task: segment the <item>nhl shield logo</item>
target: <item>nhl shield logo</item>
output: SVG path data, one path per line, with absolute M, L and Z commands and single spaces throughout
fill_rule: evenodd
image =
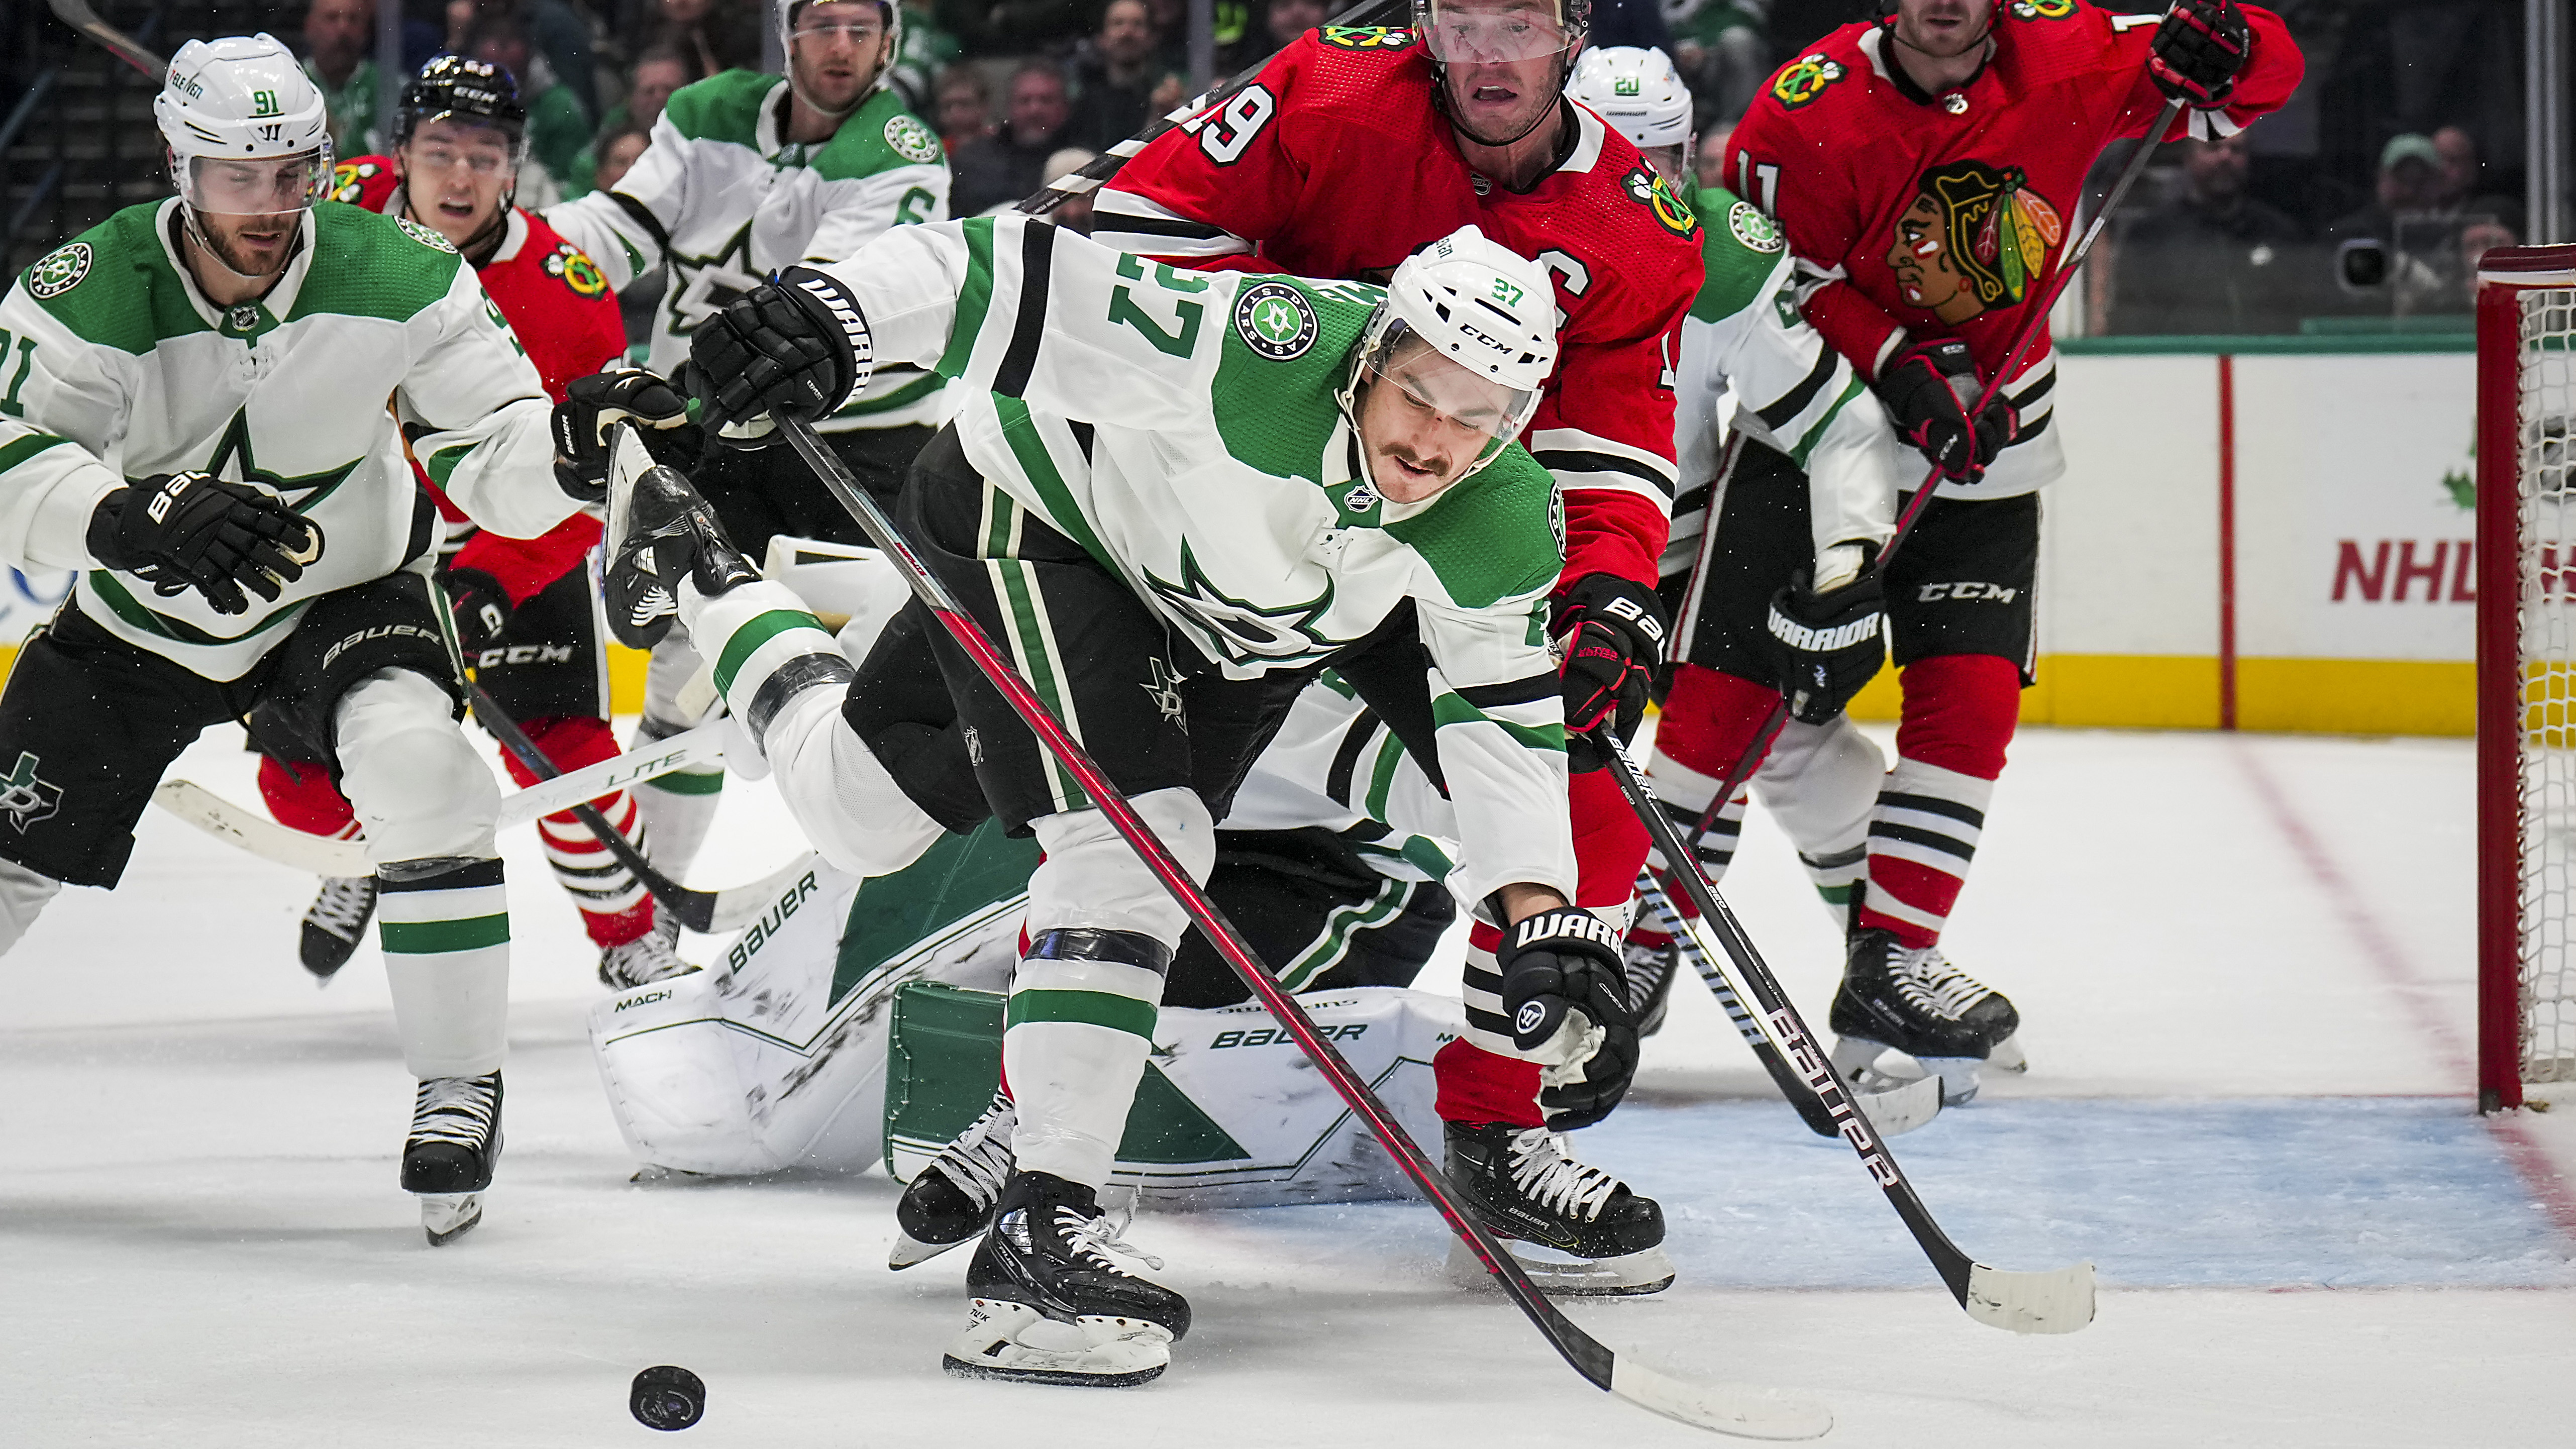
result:
M 0 812 L 5 812 L 16 831 L 22 836 L 29 826 L 57 814 L 63 794 L 62 788 L 43 780 L 37 773 L 41 761 L 35 753 L 21 751 L 11 773 L 0 780 Z
M 1267 281 L 1247 286 L 1239 295 L 1232 315 L 1236 332 L 1246 345 L 1266 359 L 1286 361 L 1303 355 L 1312 348 L 1320 331 L 1316 311 L 1300 289 L 1284 282 Z
M 87 276 L 93 263 L 93 249 L 85 242 L 72 242 L 40 259 L 27 270 L 25 284 L 29 293 L 39 300 L 49 300 L 71 289 Z

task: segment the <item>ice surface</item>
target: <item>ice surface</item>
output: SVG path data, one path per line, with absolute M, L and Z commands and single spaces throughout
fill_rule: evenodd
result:
M 2022 1339 L 1971 1323 L 1945 1296 L 1846 1150 L 1803 1132 L 1702 992 L 1685 980 L 1630 1106 L 1580 1146 L 1666 1203 L 1681 1283 L 1666 1295 L 1568 1309 L 1610 1346 L 1683 1374 L 1780 1385 L 1833 1403 L 1836 1443 L 1936 1447 L 2570 1443 L 2576 1428 L 2576 1248 L 2576 1101 L 2499 1126 L 2468 1112 L 2473 854 L 2466 744 L 2032 732 L 2018 740 L 1948 950 L 2020 1003 L 2032 1070 L 1892 1145 L 1933 1210 L 1967 1251 L 2003 1269 L 2101 1264 L 2100 1321 L 2068 1338 Z M 524 829 L 505 842 L 519 902 L 506 1152 L 483 1226 L 450 1248 L 427 1249 L 393 1163 L 409 1103 L 373 945 L 319 993 L 293 961 L 294 923 L 311 883 L 153 817 L 121 892 L 67 891 L 7 964 L 0 1103 L 0 1444 L 560 1446 L 658 1443 L 624 1413 L 626 1380 L 652 1362 L 688 1365 L 709 1383 L 708 1417 L 680 1443 L 713 1445 L 1714 1444 L 1584 1387 L 1497 1297 L 1447 1287 L 1438 1219 L 1413 1203 L 1148 1216 L 1133 1231 L 1198 1307 L 1198 1324 L 1163 1382 L 1124 1394 L 958 1383 L 938 1372 L 938 1346 L 959 1323 L 963 1253 L 890 1275 L 892 1186 L 883 1178 L 634 1186 L 581 1034 L 595 960 Z M 1836 944 L 1781 841 L 1757 816 L 1729 895 L 1802 1006 L 1821 1018 Z M 731 884 L 784 859 L 781 808 L 766 786 L 735 783 L 698 881 Z M 240 800 L 255 799 L 236 737 L 212 736 L 180 770 Z

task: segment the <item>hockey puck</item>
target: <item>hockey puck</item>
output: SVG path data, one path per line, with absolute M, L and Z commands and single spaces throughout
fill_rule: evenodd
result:
M 705 1411 L 705 1386 L 699 1376 L 684 1368 L 671 1365 L 657 1365 L 638 1372 L 630 1391 L 630 1411 L 635 1419 L 650 1429 L 676 1432 L 693 1426 Z

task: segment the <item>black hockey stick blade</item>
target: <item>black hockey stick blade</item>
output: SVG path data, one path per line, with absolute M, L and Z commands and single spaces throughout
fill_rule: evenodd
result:
M 166 74 L 168 62 L 128 36 L 103 22 L 85 0 L 49 0 L 50 7 L 56 16 L 138 70 L 160 82 Z
M 1089 755 L 943 583 L 933 575 L 881 507 L 861 489 L 845 465 L 802 418 L 780 418 L 777 424 L 799 455 L 902 573 L 913 592 L 1085 793 L 1234 972 L 1271 1013 L 1508 1296 L 1570 1366 L 1597 1387 L 1677 1421 L 1740 1437 L 1786 1441 L 1819 1437 L 1831 1428 L 1831 1413 L 1817 1402 L 1771 1390 L 1688 1383 L 1619 1356 L 1576 1325 L 1542 1294 L 1518 1263 L 1466 1209 L 1398 1121 L 1280 984 Z M 641 447 L 621 425 L 615 448 Z
M 1604 751 L 1615 780 L 1742 979 L 1741 984 L 1757 1008 L 1761 1025 L 1784 1059 L 1821 1102 L 1963 1310 L 1979 1322 L 2020 1333 L 2068 1333 L 2088 1325 L 2095 1314 L 2095 1272 L 2089 1261 L 2053 1271 L 2017 1272 L 1993 1269 L 1968 1257 L 1940 1228 L 1836 1068 L 1815 1040 L 1738 920 L 1707 880 L 1619 744 Z
M 1840 1138 L 1842 1129 L 1817 1095 L 1785 1063 L 1726 978 L 1698 922 L 1680 913 L 1650 871 L 1640 870 L 1636 890 L 1672 938 L 1676 950 L 1691 963 L 1785 1099 L 1814 1133 L 1827 1139 Z M 1943 1108 L 1942 1088 L 1938 1077 L 1928 1076 L 1889 1090 L 1856 1094 L 1854 1100 L 1884 1138 L 1905 1134 L 1931 1122 Z

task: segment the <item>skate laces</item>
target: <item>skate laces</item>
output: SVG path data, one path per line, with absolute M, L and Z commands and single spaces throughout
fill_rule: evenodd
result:
M 1937 947 L 1917 949 L 1898 948 L 1890 975 L 1893 986 L 1912 1007 L 1951 1021 L 1963 1020 L 1965 1013 L 1994 994 L 1992 990 L 1949 963 Z
M 374 877 L 325 877 L 315 900 L 305 915 L 305 919 L 345 940 L 356 940 L 372 911 L 377 893 Z
M 997 1092 L 991 1105 L 962 1134 L 938 1155 L 933 1164 L 981 1209 L 997 1201 L 1015 1163 L 1009 1137 L 1016 1120 L 1014 1102 Z
M 672 940 L 658 931 L 649 931 L 633 940 L 603 949 L 600 975 L 608 984 L 621 988 L 637 986 L 695 971 L 697 967 L 678 956 Z
M 1124 1267 L 1107 1256 L 1107 1252 L 1117 1252 L 1141 1261 L 1151 1270 L 1160 1271 L 1165 1265 L 1162 1259 L 1125 1240 L 1124 1234 L 1134 1221 L 1134 1210 L 1132 1205 L 1122 1209 L 1116 1225 L 1112 1225 L 1105 1211 L 1085 1218 L 1079 1210 L 1069 1206 L 1058 1206 L 1058 1229 L 1072 1251 L 1112 1271 L 1127 1275 Z
M 1522 1130 L 1511 1140 L 1513 1185 L 1525 1196 L 1552 1210 L 1569 1213 L 1579 1211 L 1586 1220 L 1595 1219 L 1623 1184 L 1618 1177 L 1564 1155 L 1557 1136 L 1542 1127 Z
M 496 1113 L 498 1072 L 480 1077 L 433 1078 L 420 1082 L 410 1136 L 410 1140 L 448 1142 L 479 1151 L 490 1141 Z

